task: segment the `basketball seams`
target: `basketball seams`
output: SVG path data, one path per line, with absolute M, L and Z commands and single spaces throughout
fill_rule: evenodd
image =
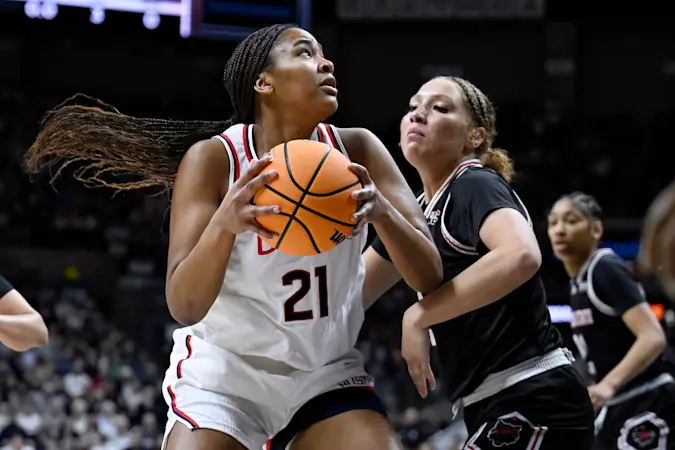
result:
M 305 190 L 296 180 L 293 175 L 287 150 L 287 143 L 285 143 L 284 146 L 284 155 L 288 174 L 291 181 L 295 186 L 297 188 L 305 194 Z M 315 175 L 318 171 L 318 168 L 315 172 Z
M 329 197 L 338 194 L 354 187 L 361 184 L 360 180 L 355 182 L 345 187 L 344 187 L 331 192 L 325 193 L 320 193 L 322 194 L 317 193 L 307 192 L 307 195 L 313 197 Z
M 319 162 L 313 174 L 307 184 L 306 188 L 301 188 L 294 179 L 288 154 L 288 143 L 284 143 L 284 156 L 289 176 L 295 185 L 303 191 L 301 197 L 298 201 L 289 221 L 277 240 L 276 247 L 279 248 L 286 234 L 289 229 L 293 219 L 297 220 L 300 224 L 301 222 L 295 218 L 295 217 L 300 208 L 302 203 L 313 183 L 316 179 L 321 168 L 327 159 L 329 154 L 333 150 L 331 146 L 327 144 L 328 149 Z M 314 243 L 310 230 L 302 224 L 312 242 Z
M 337 224 L 350 227 L 354 227 L 355 224 L 351 223 L 343 222 L 339 220 L 332 217 L 326 215 L 322 213 L 297 202 L 291 198 L 282 193 L 275 189 L 267 185 L 264 185 L 267 189 L 283 199 L 297 206 L 299 205 L 301 209 L 306 211 Z
M 360 180 L 355 182 L 354 183 L 331 192 L 325 193 L 314 193 L 308 190 L 310 188 L 303 188 L 297 181 L 292 174 L 289 157 L 285 157 L 286 165 L 289 176 L 291 181 L 295 186 L 296 188 L 300 190 L 305 194 L 312 197 L 329 197 L 345 191 L 360 184 L 363 188 L 363 186 Z M 335 148 L 326 142 L 320 141 L 320 142 L 325 144 L 332 150 L 336 150 L 339 154 L 344 155 L 340 150 Z M 284 146 L 285 155 L 287 155 L 286 146 Z M 319 134 L 321 133 L 319 130 Z
M 287 226 L 289 228 L 293 221 L 297 222 L 306 232 L 309 238 L 311 243 L 315 250 L 317 254 L 321 252 L 312 235 L 308 227 L 299 219 L 290 214 L 281 212 L 280 211 L 279 215 L 289 218 Z M 278 249 L 279 245 L 280 238 L 276 246 Z

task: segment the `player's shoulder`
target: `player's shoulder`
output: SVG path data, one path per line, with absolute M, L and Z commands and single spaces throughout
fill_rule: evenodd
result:
M 511 188 L 504 178 L 493 170 L 485 167 L 469 167 L 458 176 L 454 184 L 456 190 L 467 191 L 475 191 L 484 189 L 488 189 L 496 187 L 503 188 L 510 190 Z
M 244 129 L 244 128 L 248 126 L 248 124 L 242 123 L 238 123 L 232 125 L 226 129 L 221 132 L 220 136 L 226 136 L 231 138 L 236 137 L 236 138 L 240 138 Z
M 631 274 L 628 266 L 624 260 L 612 250 L 608 248 L 602 248 L 597 250 L 593 256 L 592 255 L 593 261 L 592 262 L 594 275 L 601 276 L 599 277 L 616 275 L 625 276 L 631 276 Z
M 351 152 L 367 149 L 374 141 L 380 141 L 369 129 L 357 127 L 343 128 L 339 128 L 335 127 L 335 129 L 346 148 Z
M 381 159 L 383 154 L 388 152 L 386 148 L 380 140 L 374 133 L 367 129 L 354 127 L 355 128 L 335 128 L 343 145 L 351 160 L 367 167 L 370 164 L 382 163 Z
M 212 138 L 199 141 L 192 145 L 188 150 L 183 157 L 183 163 L 193 165 L 193 164 L 216 163 L 220 161 L 227 163 L 228 161 L 227 153 L 223 150 L 223 144 L 217 139 Z
M 191 180 L 190 185 L 194 182 L 195 177 L 205 183 L 214 183 L 218 185 L 222 184 L 223 180 L 227 180 L 230 168 L 230 164 L 228 154 L 222 143 L 218 140 L 213 138 L 199 141 L 190 147 L 183 157 L 178 171 L 177 182 L 180 180 Z

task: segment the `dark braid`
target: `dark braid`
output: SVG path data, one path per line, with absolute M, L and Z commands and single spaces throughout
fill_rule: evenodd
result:
M 123 114 L 114 107 L 98 99 L 81 94 L 69 98 L 47 113 L 41 122 L 39 134 L 25 156 L 27 167 L 33 173 L 56 166 L 51 182 L 59 176 L 63 169 L 73 163 L 84 164 L 74 172 L 75 178 L 90 186 L 106 186 L 121 190 L 135 189 L 149 187 L 171 188 L 183 155 L 196 142 L 213 137 L 236 123 L 254 122 L 255 106 L 255 92 L 253 87 L 257 78 L 271 63 L 269 55 L 281 34 L 294 25 L 275 25 L 255 31 L 239 44 L 226 64 L 224 72 L 224 83 L 233 106 L 234 114 L 226 121 L 182 121 L 134 117 Z
M 601 221 L 603 214 L 602 209 L 596 199 L 590 195 L 580 191 L 576 191 L 569 194 L 564 195 L 558 200 L 568 199 L 578 211 L 591 221 Z
M 513 162 L 508 156 L 508 153 L 504 149 L 491 148 L 497 135 L 496 122 L 496 114 L 494 105 L 486 95 L 472 83 L 465 79 L 458 77 L 445 77 L 458 85 L 462 92 L 462 96 L 469 111 L 474 126 L 485 128 L 485 136 L 484 140 L 479 147 L 475 150 L 476 156 L 480 158 L 483 164 L 499 173 L 510 183 L 514 173 Z

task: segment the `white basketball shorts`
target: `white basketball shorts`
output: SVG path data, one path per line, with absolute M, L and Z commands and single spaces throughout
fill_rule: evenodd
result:
M 177 421 L 191 429 L 210 429 L 222 432 L 234 438 L 250 450 L 259 450 L 265 447 L 267 442 L 287 425 L 295 413 L 308 401 L 324 393 L 343 388 L 362 387 L 373 391 L 373 378 L 365 372 L 362 354 L 354 349 L 342 358 L 313 372 L 291 371 L 284 364 L 273 367 L 275 363 L 268 360 L 249 358 L 244 359 L 220 347 L 213 345 L 186 331 L 180 330 L 174 333 L 174 346 L 162 388 L 168 407 L 168 417 L 162 450 L 166 449 L 166 439 Z

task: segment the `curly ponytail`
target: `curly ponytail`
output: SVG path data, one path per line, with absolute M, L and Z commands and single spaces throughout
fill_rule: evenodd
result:
M 481 163 L 485 166 L 492 169 L 498 173 L 509 183 L 512 181 L 514 173 L 513 160 L 508 156 L 508 152 L 506 150 L 498 148 L 488 148 L 480 157 Z

